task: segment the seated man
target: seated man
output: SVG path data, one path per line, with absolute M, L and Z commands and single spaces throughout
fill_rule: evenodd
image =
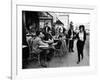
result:
M 44 36 L 42 32 L 38 31 L 37 30 L 35 39 L 33 39 L 32 47 L 33 46 L 32 48 L 36 51 L 34 52 L 40 53 L 40 60 L 41 66 L 46 67 L 45 61 L 45 57 L 46 53 L 45 55 L 46 51 L 44 50 L 42 50 L 38 47 L 41 46 L 48 46 L 48 44 L 43 42 L 42 39 L 43 35 Z

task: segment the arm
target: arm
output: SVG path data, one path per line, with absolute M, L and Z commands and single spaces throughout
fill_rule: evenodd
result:
M 52 44 L 53 46 L 57 45 L 57 42 Z
M 68 38 L 70 38 L 71 32 L 72 31 L 68 30 Z
M 41 46 L 50 46 L 46 43 L 44 43 L 41 39 L 38 41 L 38 45 Z
M 79 33 L 78 33 L 74 35 L 73 39 L 79 39 L 79 35 L 78 37 Z
M 84 30 L 84 43 L 86 40 L 86 32 Z
M 53 43 L 55 41 L 52 39 L 47 40 L 49 41 L 45 41 L 43 42 L 49 43 Z

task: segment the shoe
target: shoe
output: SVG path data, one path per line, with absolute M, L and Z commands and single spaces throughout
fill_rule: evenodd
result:
M 73 52 L 74 52 L 74 50 L 70 50 Z
M 71 52 L 71 50 L 68 51 Z
M 49 59 L 48 57 L 46 61 L 48 62 L 51 61 L 50 57 Z
M 45 64 L 41 64 L 42 67 L 47 67 L 47 65 Z
M 83 56 L 81 59 L 83 60 Z
M 78 65 L 80 61 L 77 61 L 77 63 Z

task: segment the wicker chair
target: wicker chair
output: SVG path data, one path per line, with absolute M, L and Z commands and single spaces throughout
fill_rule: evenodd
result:
M 39 52 L 37 52 L 33 46 L 34 40 L 32 40 L 32 38 L 27 41 L 28 42 L 29 50 L 29 60 L 35 60 L 33 59 L 38 60 L 39 65 L 40 63 L 40 56 Z

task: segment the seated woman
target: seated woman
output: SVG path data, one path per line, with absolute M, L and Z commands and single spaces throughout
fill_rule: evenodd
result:
M 54 41 L 53 40 L 51 32 L 51 30 L 47 31 L 49 32 L 44 33 L 44 39 L 43 40 L 44 42 L 49 44 L 49 50 L 48 48 L 49 51 L 47 55 L 47 61 L 50 61 L 52 59 L 54 50 L 52 46 L 51 45 Z
M 54 47 L 56 53 L 54 53 L 54 56 L 58 56 L 59 55 L 60 57 L 62 53 L 58 53 L 61 52 L 62 39 L 62 36 L 60 35 L 59 34 L 58 41 L 57 41 L 51 45 L 55 46 Z
M 52 46 L 53 44 L 55 49 L 60 49 L 61 45 L 62 45 L 62 41 L 60 40 L 62 40 L 62 36 L 60 35 L 59 34 L 58 41 L 52 44 Z
M 48 32 L 44 33 L 44 42 L 49 43 L 53 43 L 53 40 L 52 35 L 50 29 Z

